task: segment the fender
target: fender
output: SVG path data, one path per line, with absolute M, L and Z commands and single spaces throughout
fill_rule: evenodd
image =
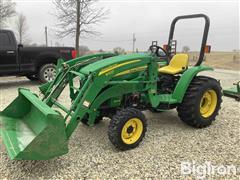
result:
M 91 112 L 89 116 L 89 124 L 93 124 L 95 120 L 96 116 L 96 111 L 101 105 L 102 104 L 106 101 L 111 99 L 112 98 L 117 97 L 121 97 L 122 100 L 123 95 L 128 93 L 132 93 L 137 91 L 141 91 L 144 89 L 144 85 L 142 84 L 132 84 L 128 83 L 130 84 L 118 84 L 111 87 L 106 90 L 100 94 L 94 100 L 89 112 Z
M 204 71 L 213 71 L 213 68 L 205 66 L 194 66 L 185 71 L 182 75 L 176 86 L 172 96 L 174 100 L 175 98 L 179 104 L 180 103 L 181 103 L 186 92 L 189 86 L 193 79 L 199 72 Z

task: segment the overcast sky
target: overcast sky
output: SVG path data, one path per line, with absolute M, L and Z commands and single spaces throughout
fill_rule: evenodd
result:
M 136 47 L 140 50 L 146 50 L 153 40 L 157 40 L 161 46 L 167 42 L 167 40 L 171 21 L 175 16 L 196 13 L 205 13 L 210 17 L 211 23 L 208 41 L 208 44 L 212 44 L 212 50 L 231 51 L 234 49 L 239 49 L 239 4 L 238 0 L 232 0 L 224 1 L 218 0 L 214 1 L 210 0 L 190 0 L 181 1 L 171 0 L 100 0 L 98 4 L 99 7 L 107 7 L 110 11 L 109 17 L 105 22 L 95 28 L 103 35 L 80 40 L 81 45 L 87 45 L 90 49 L 95 50 L 103 49 L 104 50 L 111 50 L 118 45 L 128 50 L 132 50 L 132 36 L 134 32 L 137 40 L 136 43 Z M 49 44 L 53 45 L 57 42 L 66 46 L 74 46 L 74 38 L 70 37 L 61 40 L 56 38 L 54 30 L 56 22 L 56 20 L 52 14 L 54 11 L 54 7 L 50 0 L 13 0 L 17 4 L 16 8 L 18 12 L 22 12 L 27 18 L 30 37 L 33 43 L 44 44 L 44 27 L 49 26 Z M 189 45 L 192 50 L 199 48 L 203 27 L 203 20 L 189 20 L 181 23 L 177 24 L 175 37 L 178 41 L 178 49 L 185 45 Z

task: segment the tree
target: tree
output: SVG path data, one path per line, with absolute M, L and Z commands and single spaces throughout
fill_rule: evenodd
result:
M 94 30 L 94 25 L 96 25 L 103 22 L 102 21 L 107 18 L 106 17 L 109 11 L 104 8 L 97 8 L 96 5 L 97 0 L 53 0 L 53 2 L 56 8 L 56 16 L 59 21 L 57 25 L 58 29 L 57 33 L 58 37 L 63 38 L 69 36 L 75 36 L 75 47 L 77 51 L 78 54 L 79 52 L 79 46 L 80 38 L 82 37 L 86 37 L 90 35 L 97 35 L 100 33 Z
M 119 55 L 124 54 L 125 54 L 125 50 L 123 48 L 119 47 L 115 47 L 113 50 L 114 53 Z
M 190 50 L 189 46 L 183 46 L 182 51 L 182 52 L 186 53 L 190 51 Z
M 14 16 L 16 12 L 15 11 L 15 3 L 14 3 L 10 0 L 0 0 L 0 27 L 2 26 L 6 19 L 11 17 Z
M 28 33 L 27 34 L 28 29 L 27 20 L 25 16 L 21 13 L 19 14 L 18 15 L 18 16 L 16 20 L 16 29 L 18 37 L 18 40 L 20 44 L 27 44 L 29 42 Z
M 88 47 L 86 46 L 79 46 L 79 55 L 84 55 L 88 52 L 90 51 Z

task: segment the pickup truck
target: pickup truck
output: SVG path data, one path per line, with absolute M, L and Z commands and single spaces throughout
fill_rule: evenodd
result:
M 57 59 L 61 58 L 66 61 L 72 59 L 76 57 L 76 52 L 74 48 L 70 47 L 23 47 L 23 45 L 17 43 L 15 36 L 13 32 L 9 30 L 0 30 L 0 76 L 25 76 L 29 79 L 33 81 L 34 80 L 39 80 L 44 83 L 50 81 L 54 79 L 56 75 L 56 69 Z

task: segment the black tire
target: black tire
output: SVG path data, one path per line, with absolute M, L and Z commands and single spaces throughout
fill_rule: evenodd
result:
M 43 64 L 39 70 L 38 76 L 40 81 L 43 83 L 46 83 L 55 79 L 56 75 L 56 65 L 54 64 L 45 64 L 44 66 Z
M 181 104 L 177 107 L 178 114 L 181 120 L 187 124 L 194 127 L 199 128 L 207 127 L 208 126 L 212 124 L 218 114 L 219 111 L 221 107 L 222 97 L 222 90 L 219 82 L 215 79 L 209 77 L 201 76 L 196 76 L 192 81 L 187 90 L 183 100 Z M 207 98 L 204 95 L 209 92 L 212 99 L 208 102 L 205 102 Z M 201 112 L 202 106 L 208 107 L 206 108 L 208 108 L 206 112 Z M 208 104 L 205 106 L 204 103 Z M 214 104 L 214 99 L 216 100 Z M 215 96 L 214 94 L 215 91 Z
M 39 78 L 35 75 L 27 75 L 26 77 L 31 81 L 37 81 L 38 79 Z
M 147 130 L 147 122 L 145 117 L 143 113 L 139 110 L 132 108 L 127 108 L 125 109 L 119 110 L 113 117 L 108 127 L 108 135 L 109 139 L 114 146 L 118 149 L 123 150 L 127 150 L 132 149 L 138 146 L 143 139 Z M 123 131 L 125 125 L 131 121 L 135 122 L 133 120 L 133 119 L 137 121 L 140 124 L 134 124 L 137 126 L 133 127 L 132 125 L 127 128 L 125 133 L 126 133 L 130 136 L 132 134 L 133 138 L 129 137 L 129 139 L 123 139 L 122 135 Z M 130 142 L 131 143 L 126 143 L 126 141 Z M 132 138 L 134 142 L 132 142 Z M 135 135 L 135 140 L 134 138 Z

